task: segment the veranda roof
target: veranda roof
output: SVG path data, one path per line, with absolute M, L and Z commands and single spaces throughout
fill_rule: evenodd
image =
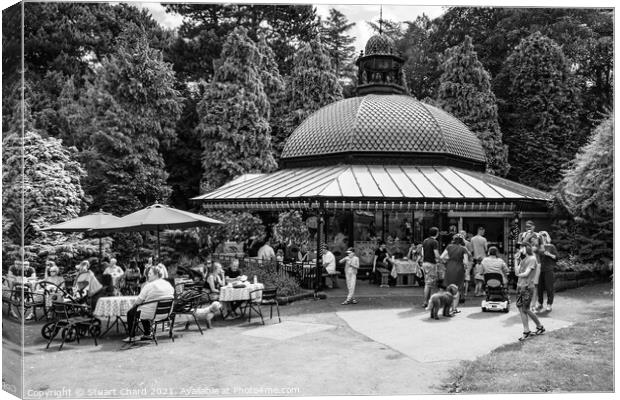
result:
M 203 201 L 208 209 L 257 209 L 274 210 L 304 208 L 383 210 L 418 210 L 511 211 L 544 209 L 551 197 L 548 193 L 489 174 L 447 166 L 346 165 L 336 165 L 299 168 L 284 169 L 271 173 L 256 175 L 248 179 L 238 179 L 215 190 L 192 199 Z

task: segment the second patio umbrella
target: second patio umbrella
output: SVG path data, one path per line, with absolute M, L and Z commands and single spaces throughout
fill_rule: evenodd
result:
M 42 229 L 42 231 L 71 232 L 85 232 L 97 229 L 108 224 L 116 223 L 122 219 L 109 213 L 103 212 L 101 209 L 100 211 L 57 224 Z M 102 251 L 102 240 L 99 236 L 99 256 L 101 259 Z
M 138 231 L 157 231 L 157 257 L 159 258 L 160 247 L 159 230 L 185 228 L 210 225 L 215 224 L 223 224 L 223 222 L 197 214 L 177 209 L 157 203 L 146 208 L 127 215 L 114 222 L 105 225 L 93 230 L 97 231 L 108 232 L 119 231 L 123 232 Z

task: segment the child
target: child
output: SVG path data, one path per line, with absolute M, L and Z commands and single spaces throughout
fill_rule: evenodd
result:
M 339 261 L 341 263 L 345 263 L 345 274 L 348 291 L 348 295 L 346 299 L 341 305 L 357 304 L 357 300 L 353 297 L 355 289 L 357 272 L 359 268 L 359 258 L 356 256 L 353 248 L 348 248 L 346 252 L 348 256 Z
M 474 273 L 475 285 L 475 294 L 474 292 L 475 297 L 479 297 L 484 295 L 483 290 L 484 282 L 484 278 L 482 266 L 480 262 L 475 261 Z

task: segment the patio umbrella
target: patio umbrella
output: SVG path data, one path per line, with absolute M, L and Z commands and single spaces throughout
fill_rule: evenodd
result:
M 216 224 L 223 224 L 223 222 L 197 214 L 177 209 L 161 204 L 157 203 L 146 208 L 127 215 L 114 222 L 92 230 L 96 231 L 107 232 L 119 231 L 123 232 L 140 231 L 157 231 L 157 254 L 158 260 L 160 253 L 160 240 L 159 231 L 169 229 L 178 229 Z
M 120 218 L 100 210 L 100 211 L 57 224 L 42 229 L 42 231 L 73 232 L 85 232 L 102 227 L 104 225 L 120 221 Z M 100 235 L 99 240 L 99 256 L 101 259 L 102 249 L 102 239 Z

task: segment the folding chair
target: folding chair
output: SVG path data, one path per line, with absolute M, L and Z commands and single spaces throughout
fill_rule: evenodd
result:
M 201 293 L 193 290 L 186 290 L 177 296 L 174 307 L 174 316 L 181 315 L 187 315 L 192 317 L 202 336 L 203 332 L 196 317 L 196 311 L 200 304 L 201 300 Z M 191 320 L 188 320 L 185 325 L 185 329 L 188 329 L 191 322 Z M 207 321 L 207 329 L 209 327 Z

